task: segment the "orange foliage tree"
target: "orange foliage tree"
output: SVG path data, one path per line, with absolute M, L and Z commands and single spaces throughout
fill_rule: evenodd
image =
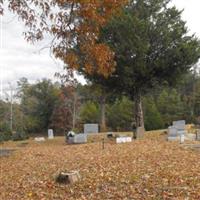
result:
M 29 41 L 34 42 L 43 39 L 46 34 L 50 34 L 53 38 L 50 47 L 56 58 L 59 58 L 65 62 L 68 66 L 68 70 L 77 70 L 81 66 L 85 72 L 91 74 L 96 73 L 108 77 L 113 72 L 115 67 L 114 54 L 106 44 L 98 42 L 99 33 L 101 28 L 105 25 L 112 16 L 119 13 L 122 6 L 126 4 L 128 0 L 19 0 L 0 0 L 0 14 L 3 14 L 6 6 L 11 11 L 18 15 L 20 19 L 24 22 L 28 29 L 25 33 L 25 38 Z M 78 44 L 83 57 L 81 58 L 73 51 L 73 47 Z

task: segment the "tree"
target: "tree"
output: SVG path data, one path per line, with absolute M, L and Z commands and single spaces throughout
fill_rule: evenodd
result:
M 107 112 L 108 118 L 108 124 L 111 129 L 119 131 L 120 130 L 127 131 L 132 129 L 131 125 L 132 121 L 133 112 L 132 108 L 133 106 L 133 102 L 131 101 L 126 97 L 122 97 L 121 99 L 117 99 L 113 104 L 109 105 L 108 106 Z
M 78 103 L 74 97 L 75 97 L 75 91 L 73 86 L 69 85 L 68 86 L 62 85 L 59 92 L 58 99 L 55 104 L 54 107 L 51 117 L 51 121 L 50 126 L 52 128 L 58 133 L 65 133 L 65 131 L 69 131 L 73 129 L 75 129 L 76 121 L 76 112 L 75 107 L 77 110 L 79 106 Z
M 164 124 L 160 113 L 157 108 L 154 100 L 151 96 L 149 96 L 144 99 L 144 121 L 146 130 L 155 130 L 164 128 Z
M 175 85 L 182 75 L 188 72 L 188 71 L 198 60 L 200 56 L 200 41 L 193 35 L 189 37 L 186 24 L 181 18 L 181 11 L 178 11 L 176 8 L 169 5 L 169 0 L 141 0 L 139 1 L 130 1 L 129 5 L 125 7 L 123 14 L 112 19 L 106 27 L 104 27 L 101 33 L 100 41 L 107 43 L 115 53 L 115 59 L 117 63 L 116 69 L 109 79 L 105 79 L 102 83 L 108 87 L 111 90 L 115 89 L 117 91 L 125 94 L 135 101 L 135 119 L 137 127 L 140 126 L 144 126 L 143 112 L 142 107 L 141 96 L 148 92 L 158 84 L 167 83 L 170 85 Z M 95 80 L 101 82 L 102 78 L 100 78 Z
M 106 119 L 106 103 L 110 98 L 110 93 L 105 91 L 102 85 L 93 83 L 90 82 L 88 85 L 85 85 L 81 87 L 79 87 L 79 91 L 81 96 L 82 96 L 83 101 L 87 101 L 86 102 L 89 100 L 93 102 L 95 102 L 99 104 L 100 114 L 99 122 L 101 131 L 104 132 L 107 130 Z
M 167 127 L 172 123 L 172 121 L 183 119 L 185 119 L 184 113 L 185 111 L 184 107 L 184 103 L 182 99 L 181 100 L 181 95 L 178 93 L 176 89 L 166 88 L 160 94 L 157 99 L 157 106 L 158 110 L 161 114 L 162 119 L 166 128 Z
M 99 109 L 98 105 L 93 102 L 89 101 L 82 105 L 82 106 L 80 110 L 80 116 L 81 124 L 88 123 L 97 123 L 99 120 Z
M 81 51 L 84 55 L 84 68 L 86 73 L 95 73 L 102 74 L 107 77 L 114 69 L 115 64 L 114 59 L 114 55 L 110 48 L 103 43 L 99 43 L 98 40 L 100 28 L 102 28 L 114 14 L 119 13 L 121 7 L 127 3 L 127 0 L 104 0 L 100 1 L 88 0 L 26 0 L 0 0 L 0 14 L 3 14 L 4 10 L 4 6 L 8 5 L 9 10 L 17 14 L 22 21 L 24 22 L 28 29 L 28 30 L 25 34 L 26 40 L 34 42 L 43 39 L 46 33 L 51 34 L 53 38 L 51 42 L 50 47 L 55 56 L 63 61 L 67 64 L 69 64 L 68 70 L 77 70 L 79 67 L 79 63 L 80 57 L 73 51 L 73 47 L 78 43 L 80 47 Z
M 34 84 L 29 84 L 27 79 L 23 78 L 18 81 L 19 90 L 18 95 L 19 100 L 20 98 L 20 104 L 21 110 L 23 114 L 22 116 L 23 120 L 23 129 L 24 129 L 29 132 L 34 132 L 43 131 L 47 129 L 50 124 L 50 121 L 53 110 L 56 102 L 58 98 L 59 90 L 60 89 L 49 80 L 44 79 Z

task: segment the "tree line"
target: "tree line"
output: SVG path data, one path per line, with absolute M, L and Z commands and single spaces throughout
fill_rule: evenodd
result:
M 132 105 L 132 121 L 139 127 L 149 129 L 158 127 L 150 127 L 154 124 L 160 124 L 159 127 L 166 127 L 174 119 L 181 117 L 193 122 L 197 114 L 197 97 L 198 83 L 193 84 L 193 88 L 189 89 L 194 92 L 192 96 L 188 96 L 189 90 L 183 87 L 190 87 L 189 83 L 184 85 L 183 82 L 187 80 L 191 80 L 190 76 L 195 76 L 196 82 L 196 72 L 190 73 L 200 58 L 200 39 L 193 34 L 190 34 L 185 22 L 180 15 L 183 13 L 170 3 L 170 0 L 145 0 L 95 1 L 65 1 L 56 0 L 38 3 L 36 0 L 30 1 L 32 10 L 25 1 L 13 1 L 8 4 L 11 11 L 19 15 L 29 29 L 26 35 L 27 40 L 34 42 L 43 39 L 46 33 L 50 33 L 53 37 L 51 49 L 56 58 L 60 58 L 65 64 L 66 75 L 61 76 L 66 82 L 69 75 L 72 79 L 74 72 L 83 75 L 88 82 L 88 97 L 94 99 L 89 101 L 86 106 L 93 110 L 101 125 L 101 130 L 106 130 L 109 123 L 109 116 L 112 116 L 110 122 L 114 117 L 112 107 L 118 109 L 123 101 L 127 101 L 126 105 Z M 71 123 L 74 129 L 77 122 L 76 117 L 79 110 L 78 104 L 82 105 L 77 92 L 72 95 L 75 100 L 66 105 L 71 106 L 69 113 L 72 117 Z M 60 101 L 57 106 L 58 111 L 54 111 L 55 120 L 60 118 L 59 122 L 67 120 L 59 116 L 68 111 L 64 110 L 65 106 L 66 92 L 62 91 L 60 94 Z M 38 122 L 34 117 L 33 122 L 40 123 L 43 128 L 47 127 L 53 117 L 47 118 L 43 121 Z M 159 123 L 153 123 L 149 121 L 153 116 Z M 50 103 L 49 98 L 45 105 L 41 103 L 40 108 Z M 0 2 L 0 13 L 3 13 L 1 6 L 5 1 Z M 69 90 L 77 90 L 77 87 L 72 86 Z M 44 112 L 49 116 L 50 108 Z M 38 95 L 37 91 L 33 94 Z M 116 128 L 118 124 L 112 127 Z
M 12 134 L 17 132 L 20 134 L 25 133 L 29 135 L 36 134 L 47 134 L 47 129 L 52 128 L 57 135 L 62 135 L 67 131 L 73 130 L 76 132 L 83 132 L 83 123 L 97 123 L 101 126 L 101 131 L 131 131 L 132 129 L 133 116 L 135 111 L 133 109 L 135 102 L 126 96 L 110 93 L 105 95 L 100 88 L 94 85 L 90 84 L 83 85 L 79 83 L 73 84 L 54 83 L 50 80 L 44 79 L 32 84 L 25 78 L 21 78 L 18 82 L 17 92 L 13 104 L 13 111 L 12 115 L 13 122 L 12 129 L 13 133 L 11 131 L 10 122 L 11 116 L 9 99 L 0 102 L 0 135 L 5 139 L 9 139 Z M 155 90 L 148 93 L 142 97 L 144 116 L 144 123 L 146 130 L 153 130 L 166 128 L 175 120 L 185 119 L 189 123 L 199 123 L 200 103 L 200 77 L 198 73 L 191 72 L 186 75 L 178 86 L 173 88 L 168 85 L 160 87 L 158 86 Z M 104 103 L 102 107 L 102 95 L 106 96 Z

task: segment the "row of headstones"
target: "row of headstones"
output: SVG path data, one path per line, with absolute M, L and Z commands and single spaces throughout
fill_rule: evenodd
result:
M 66 141 L 70 144 L 76 144 L 83 143 L 87 143 L 87 134 L 95 133 L 99 133 L 99 128 L 98 124 L 84 124 L 84 133 L 75 134 L 73 131 L 68 132 L 66 136 Z M 116 142 L 119 143 L 131 142 L 132 140 L 132 138 L 130 137 L 121 136 L 116 138 Z M 144 134 L 144 128 L 140 127 L 136 129 L 136 138 L 138 139 L 143 138 Z M 53 129 L 49 129 L 48 132 L 48 139 L 54 139 L 54 136 Z M 36 137 L 35 140 L 36 141 L 38 142 L 45 141 L 45 138 L 43 137 Z
M 74 135 L 73 137 L 69 137 L 69 143 L 83 143 L 87 142 L 87 134 L 94 133 L 98 133 L 99 131 L 99 129 L 98 124 L 85 124 L 84 127 L 84 134 L 82 133 Z M 48 139 L 54 139 L 54 134 L 53 129 L 48 129 Z M 45 138 L 43 137 L 37 137 L 36 136 L 35 141 L 40 142 L 45 141 Z
M 86 124 L 88 125 L 84 126 L 84 133 L 76 134 L 72 131 L 68 132 L 66 136 L 66 142 L 69 144 L 74 144 L 87 143 L 87 137 L 88 133 L 98 133 L 98 124 Z M 132 137 L 120 136 L 116 138 L 116 143 L 123 143 L 130 142 L 132 141 Z M 140 127 L 136 129 L 136 138 L 139 139 L 143 138 L 144 136 L 144 128 Z M 112 133 L 107 133 L 107 136 L 112 135 Z

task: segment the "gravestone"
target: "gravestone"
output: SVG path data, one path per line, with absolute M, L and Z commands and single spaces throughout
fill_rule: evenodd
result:
M 168 128 L 168 137 L 177 137 L 177 129 L 175 127 L 171 126 L 169 127 Z
M 117 139 L 116 137 L 116 142 L 117 144 L 124 143 L 132 142 L 132 138 L 130 137 L 118 137 Z
M 48 132 L 48 139 L 54 139 L 54 136 L 53 129 L 49 129 Z
M 186 125 L 185 120 L 180 120 L 176 121 L 173 121 L 173 125 L 169 127 L 168 128 L 168 141 L 175 141 L 180 140 L 180 143 L 183 143 L 185 139 L 186 130 L 185 132 Z
M 173 121 L 173 127 L 177 129 L 178 131 L 181 130 L 179 131 L 185 130 L 185 123 L 186 125 L 185 120 L 180 120 L 178 121 Z
M 45 138 L 43 137 L 37 137 L 33 139 L 37 142 L 44 142 L 45 140 Z
M 183 144 L 185 140 L 185 136 L 183 132 L 181 135 L 180 133 L 180 144 Z
M 145 133 L 144 127 L 138 127 L 136 130 L 136 138 L 138 139 L 142 139 L 144 137 L 144 133 Z
M 84 134 L 80 133 L 82 134 L 75 134 L 74 136 L 68 137 L 67 141 L 69 145 L 70 144 L 80 144 L 87 143 L 87 136 L 88 135 Z
M 95 133 L 99 133 L 99 128 L 98 124 L 84 124 L 84 133 L 86 134 Z

